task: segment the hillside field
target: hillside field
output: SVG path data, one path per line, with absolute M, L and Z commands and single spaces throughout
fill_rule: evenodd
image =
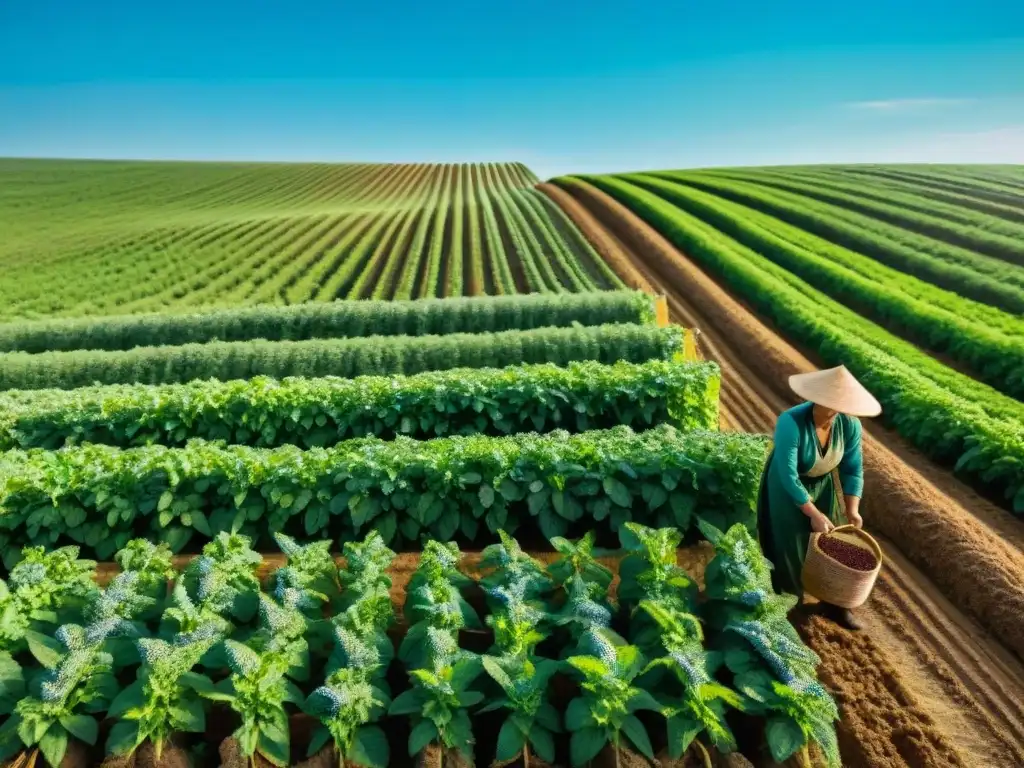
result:
M 840 166 L 677 170 L 539 179 L 519 162 L 464 165 L 155 163 L 9 159 L 0 161 L 0 751 L 4 767 L 36 765 L 355 766 L 726 766 L 845 768 L 1015 768 L 1024 762 L 1024 167 L 996 166 Z M 864 433 L 865 523 L 885 551 L 879 579 L 856 634 L 774 590 L 756 538 L 755 499 L 776 416 L 794 403 L 787 376 L 844 363 L 884 404 Z

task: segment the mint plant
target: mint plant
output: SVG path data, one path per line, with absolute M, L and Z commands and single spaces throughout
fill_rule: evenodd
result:
M 734 686 L 745 698 L 743 705 L 748 712 L 768 717 L 767 740 L 773 757 L 778 763 L 803 750 L 813 740 L 820 747 L 830 768 L 841 765 L 834 723 L 838 718 L 838 710 L 833 699 L 817 679 L 816 670 L 821 660 L 801 639 L 787 618 L 787 612 L 797 603 L 794 595 L 776 595 L 771 586 L 770 567 L 753 537 L 740 523 L 723 532 L 705 523 L 700 528 L 716 547 L 716 555 L 706 570 L 707 593 L 711 600 L 710 607 L 719 635 L 719 649 L 726 665 L 734 675 Z
M 200 694 L 215 689 L 209 677 L 191 671 L 201 658 L 214 644 L 222 639 L 221 627 L 211 624 L 191 633 L 180 635 L 171 642 L 156 638 L 141 638 L 137 640 L 142 663 L 137 680 L 118 694 L 110 706 L 106 717 L 120 719 L 112 728 L 106 744 L 108 754 L 129 755 L 147 740 L 151 742 L 158 760 L 172 736 L 179 733 L 200 733 L 206 730 L 206 705 Z
M 274 765 L 284 767 L 290 763 L 290 735 L 287 704 L 299 706 L 305 701 L 300 690 L 285 677 L 291 663 L 284 655 L 271 649 L 258 652 L 244 644 L 230 639 L 224 642 L 225 653 L 231 676 L 214 687 L 199 692 L 204 698 L 226 702 L 239 717 L 241 723 L 233 734 L 239 744 L 242 754 L 251 759 L 257 754 Z
M 534 661 L 524 655 L 509 654 L 498 658 L 487 656 L 482 657 L 483 668 L 492 680 L 498 684 L 503 695 L 479 710 L 483 712 L 506 708 L 510 713 L 499 731 L 495 760 L 501 762 L 512 761 L 521 754 L 525 768 L 529 768 L 530 748 L 546 763 L 553 763 L 555 759 L 554 735 L 563 732 L 560 714 L 546 699 L 549 680 L 561 667 L 557 662 L 544 659 Z
M 619 765 L 619 748 L 630 745 L 652 761 L 654 756 L 650 738 L 635 712 L 644 709 L 660 711 L 661 707 L 648 692 L 632 684 L 644 668 L 644 658 L 635 646 L 616 643 L 615 638 L 605 631 L 592 628 L 581 639 L 581 654 L 568 658 L 567 663 L 579 676 L 582 695 L 569 702 L 565 717 L 565 727 L 571 734 L 570 748 L 572 766 L 583 766 L 595 757 L 607 744 L 614 748 L 615 764 Z
M 663 713 L 667 719 L 669 756 L 678 761 L 693 743 L 702 754 L 706 764 L 710 764 L 709 754 L 698 738 L 705 734 L 719 751 L 728 753 L 736 750 L 736 741 L 724 719 L 728 708 L 742 708 L 743 703 L 739 694 L 715 682 L 710 669 L 700 621 L 697 617 L 651 601 L 643 601 L 639 607 L 654 620 L 660 632 L 660 643 L 663 655 L 651 661 L 644 670 L 644 678 L 654 680 L 653 672 L 664 671 L 669 673 L 667 681 L 662 678 L 658 690 Z
M 56 768 L 64 758 L 70 739 L 75 738 L 87 744 L 94 744 L 98 736 L 98 724 L 93 714 L 105 711 L 120 687 L 114 674 L 115 660 L 108 648 L 111 641 L 117 638 L 138 636 L 141 625 L 139 620 L 156 602 L 155 598 L 138 590 L 150 588 L 162 568 L 158 559 L 145 559 L 135 562 L 141 569 L 121 572 L 105 590 L 94 592 L 84 613 L 86 625 L 64 624 L 56 632 L 52 641 L 47 641 L 36 651 L 46 670 L 29 681 L 27 694 L 16 703 L 13 713 L 0 728 L 0 759 L 7 759 L 20 750 L 38 749 L 48 764 Z

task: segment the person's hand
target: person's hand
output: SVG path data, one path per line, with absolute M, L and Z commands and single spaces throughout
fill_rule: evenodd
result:
M 850 524 L 859 529 L 863 527 L 863 519 L 858 510 L 848 510 L 847 514 L 848 518 Z
M 813 531 L 822 534 L 826 534 L 831 532 L 835 526 L 827 516 L 819 511 L 815 513 L 811 516 L 811 526 Z

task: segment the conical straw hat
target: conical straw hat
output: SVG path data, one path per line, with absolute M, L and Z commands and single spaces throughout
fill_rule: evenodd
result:
M 852 416 L 863 417 L 873 417 L 881 414 L 881 405 L 856 379 L 843 365 L 838 367 L 804 374 L 794 375 L 789 378 L 790 387 L 795 393 L 806 400 L 838 412 Z

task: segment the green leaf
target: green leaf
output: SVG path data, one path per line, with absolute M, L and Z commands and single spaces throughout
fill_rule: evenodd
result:
M 69 739 L 67 731 L 58 723 L 53 723 L 39 741 L 39 748 L 46 760 L 52 768 L 58 768 L 63 760 L 66 753 Z
M 693 494 L 678 490 L 671 493 L 669 499 L 670 505 L 677 527 L 682 531 L 687 530 L 690 526 L 696 502 L 696 498 Z
M 160 497 L 157 506 L 157 511 L 162 512 L 170 507 L 174 500 L 174 494 L 172 490 L 168 489 L 163 492 Z
M 583 766 L 598 755 L 602 749 L 608 742 L 607 736 L 602 728 L 588 727 L 572 731 L 570 744 L 571 762 L 574 767 Z
M 259 753 L 275 765 L 284 768 L 289 765 L 290 757 L 290 738 L 287 728 L 279 733 L 264 730 L 259 733 L 257 745 Z
M 802 729 L 793 719 L 787 716 L 776 716 L 768 719 L 766 726 L 767 741 L 774 761 L 782 763 L 803 747 L 806 742 Z
M 211 691 L 215 690 L 212 680 L 208 676 L 189 671 L 182 674 L 179 678 L 180 684 L 189 688 L 200 694 L 204 694 Z
M 544 727 L 535 724 L 530 730 L 529 735 L 529 740 L 537 754 L 541 759 L 548 763 L 553 763 L 555 760 L 555 745 L 552 733 Z
M 34 631 L 27 631 L 25 636 L 30 653 L 41 665 L 48 669 L 55 669 L 65 654 L 65 650 L 62 644 L 54 638 Z
M 689 748 L 691 743 L 703 731 L 703 725 L 690 718 L 682 715 L 678 715 L 667 718 L 667 728 L 669 756 L 673 759 L 680 760 Z
M 628 701 L 628 710 L 630 713 L 642 710 L 647 710 L 660 713 L 663 709 L 662 705 L 647 691 L 641 689 Z
M 388 710 L 388 714 L 393 717 L 421 712 L 424 703 L 418 689 L 409 689 L 398 695 L 392 702 Z
M 611 476 L 606 476 L 603 481 L 603 487 L 606 493 L 617 506 L 628 508 L 632 506 L 632 495 L 627 487 L 619 480 Z
M 504 762 L 512 760 L 521 753 L 526 740 L 526 736 L 510 716 L 504 722 L 499 732 L 497 744 L 496 760 Z
M 555 733 L 560 733 L 562 730 L 561 719 L 557 710 L 553 705 L 548 702 L 543 702 L 540 707 L 535 718 L 537 723 L 541 726 Z
M 634 715 L 629 715 L 622 722 L 621 730 L 638 750 L 642 754 L 649 759 L 654 760 L 654 755 L 653 748 L 646 730 L 640 720 Z
M 421 751 L 439 738 L 438 732 L 432 721 L 422 718 L 412 730 L 409 737 L 409 752 L 410 756 L 417 756 Z
M 489 509 L 493 505 L 495 498 L 495 489 L 490 485 L 484 485 L 481 486 L 478 492 L 478 497 L 482 505 L 485 509 Z
M 172 708 L 170 713 L 178 730 L 189 733 L 201 733 L 206 730 L 205 713 L 204 709 L 199 706 L 176 706 Z
M 92 717 L 85 715 L 70 715 L 65 717 L 60 718 L 59 722 L 72 736 L 89 745 L 95 745 L 98 734 L 98 722 Z
M 356 764 L 368 768 L 387 768 L 389 761 L 390 754 L 387 736 L 381 727 L 374 725 L 366 725 L 358 728 L 351 752 L 347 757 Z
M 307 757 L 312 757 L 321 751 L 333 738 L 329 730 L 324 725 L 320 724 L 316 726 L 311 738 L 307 753 Z
M 141 707 L 144 703 L 144 685 L 142 681 L 137 680 L 119 693 L 112 702 L 107 713 L 107 717 L 116 719 L 121 717 L 129 710 L 136 707 Z
M 582 697 L 577 697 L 570 701 L 566 711 L 565 720 L 565 727 L 567 731 L 574 732 L 595 725 L 590 708 L 586 699 Z

